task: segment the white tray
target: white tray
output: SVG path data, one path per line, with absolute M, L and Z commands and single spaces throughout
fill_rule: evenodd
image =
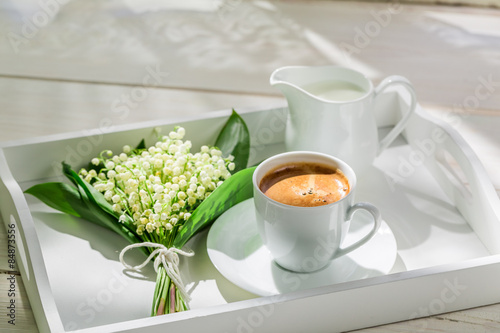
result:
M 118 151 L 125 144 L 136 144 L 143 138 L 153 143 L 152 128 L 159 126 L 168 131 L 175 125 L 183 125 L 195 148 L 214 141 L 230 111 L 213 112 L 202 119 L 182 120 L 165 120 L 120 127 L 108 133 L 104 130 L 65 134 L 4 144 L 0 149 L 0 210 L 6 224 L 16 223 L 17 261 L 40 332 L 62 332 L 74 330 L 81 332 L 148 332 L 163 331 L 247 332 L 308 331 L 323 332 L 344 331 L 499 302 L 500 298 L 500 202 L 480 162 L 458 133 L 446 124 L 433 120 L 419 106 L 404 134 L 377 159 L 369 175 L 359 179 L 358 200 L 370 201 L 380 208 L 398 243 L 398 257 L 391 274 L 273 296 L 257 297 L 229 283 L 212 265 L 206 253 L 206 230 L 187 244 L 196 252 L 195 258 L 182 258 L 181 271 L 193 298 L 190 311 L 152 318 L 149 314 L 155 278 L 154 270 L 150 266 L 140 275 L 124 271 L 118 260 L 119 251 L 127 244 L 120 237 L 99 227 L 54 211 L 30 196 L 24 196 L 23 190 L 36 183 L 62 179 L 59 161 L 66 160 L 77 169 L 106 147 Z M 282 108 L 243 113 L 252 135 L 252 162 L 283 151 L 283 133 L 287 110 Z M 398 120 L 406 99 L 395 92 L 384 94 L 377 106 L 377 120 L 382 132 Z M 137 252 L 135 261 L 143 258 Z

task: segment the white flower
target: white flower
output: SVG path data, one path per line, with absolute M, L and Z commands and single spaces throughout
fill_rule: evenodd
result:
M 112 198 L 112 202 L 115 203 L 119 203 L 121 201 L 121 197 L 120 196 L 116 194 L 116 196 L 115 194 Z
M 126 183 L 127 188 L 134 190 L 133 189 L 138 186 L 138 181 L 135 179 L 131 178 L 127 180 Z
M 91 161 L 92 164 L 97 166 L 98 164 L 99 166 L 100 160 L 97 158 L 93 158 Z
M 114 194 L 111 190 L 109 190 L 105 192 L 104 197 L 107 201 L 112 201 L 112 198 Z
M 105 165 L 106 168 L 109 169 L 113 169 L 115 167 L 115 163 L 112 161 L 107 161 Z
M 101 192 L 105 191 L 106 189 L 105 190 L 106 185 L 101 183 L 96 184 L 94 185 L 95 189 Z
M 143 225 L 139 225 L 136 232 L 137 232 L 138 235 L 143 235 L 144 227 Z
M 153 164 L 155 168 L 161 168 L 163 165 L 163 160 L 159 158 L 155 158 L 153 161 Z
M 127 172 L 121 173 L 121 179 L 122 181 L 126 181 L 132 177 L 132 173 L 129 171 L 125 171 Z
M 154 210 L 156 213 L 160 213 L 162 210 L 162 204 L 158 203 L 154 204 Z
M 151 223 L 147 223 L 146 226 L 146 230 L 148 233 L 152 233 L 154 230 L 154 225 Z
M 131 147 L 128 145 L 124 145 L 122 149 L 123 149 L 123 152 L 127 154 L 131 152 Z
M 174 154 L 179 151 L 179 148 L 177 146 L 173 145 L 172 145 L 168 148 L 168 152 L 171 154 Z
M 178 139 L 179 137 L 177 133 L 173 131 L 169 133 L 169 138 L 173 140 Z
M 155 185 L 154 186 L 153 188 L 155 193 L 159 193 L 163 192 L 164 188 L 162 185 L 157 185 L 159 184 Z
M 203 186 L 208 187 L 210 185 L 211 179 L 210 177 L 206 176 L 207 177 L 203 177 L 201 180 L 202 185 L 203 183 Z
M 180 139 L 182 139 L 184 137 L 185 133 L 185 129 L 182 127 L 178 127 L 177 130 L 177 134 L 178 134 Z

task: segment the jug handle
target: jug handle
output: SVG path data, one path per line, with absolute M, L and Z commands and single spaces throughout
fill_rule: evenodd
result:
M 395 138 L 400 134 L 405 127 L 411 116 L 414 112 L 417 104 L 416 98 L 416 94 L 412 85 L 406 78 L 397 75 L 393 75 L 386 78 L 375 88 L 375 98 L 389 87 L 395 85 L 400 85 L 406 88 L 409 93 L 411 97 L 411 101 L 409 109 L 399 122 L 395 126 L 379 143 L 377 154 L 378 155 L 386 148 L 390 145 Z

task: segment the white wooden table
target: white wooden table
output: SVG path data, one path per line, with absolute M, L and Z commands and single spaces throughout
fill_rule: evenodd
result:
M 345 65 L 363 71 L 376 82 L 391 74 L 405 75 L 414 85 L 421 104 L 435 115 L 453 122 L 484 164 L 497 191 L 500 187 L 500 91 L 500 12 L 493 9 L 324 1 L 256 2 L 234 1 L 144 1 L 139 4 L 129 1 L 69 1 L 64 5 L 40 6 L 37 1 L 0 2 L 0 53 L 0 141 L 21 139 L 56 133 L 99 128 L 105 118 L 115 125 L 189 114 L 195 115 L 221 109 L 264 108 L 285 103 L 283 97 L 268 84 L 269 74 L 277 67 L 294 64 L 310 65 L 333 64 Z M 500 332 L 500 303 L 489 306 L 362 330 L 368 332 Z M 0 332 L 34 332 L 37 328 L 19 274 L 8 270 L 6 246 L 2 245 L 0 252 Z M 16 275 L 16 326 L 8 325 L 6 313 L 11 274 Z M 1 222 L 0 243 L 6 245 L 6 230 Z

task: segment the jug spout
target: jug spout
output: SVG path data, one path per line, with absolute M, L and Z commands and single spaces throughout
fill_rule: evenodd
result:
M 325 101 L 319 99 L 304 88 L 318 80 L 318 74 L 324 75 L 317 68 L 302 66 L 288 66 L 277 69 L 270 75 L 270 85 L 274 86 L 280 90 L 288 102 L 291 113 L 298 105 L 296 104 L 313 103 L 314 106 L 319 103 L 324 103 Z
M 278 89 L 287 100 L 290 104 L 294 99 L 295 101 L 296 97 L 303 94 L 300 88 L 299 87 L 287 82 L 275 82 L 275 83 L 271 85 L 275 86 Z
M 310 81 L 304 75 L 308 76 L 308 72 L 307 67 L 299 66 L 288 66 L 277 69 L 273 72 L 270 77 L 270 85 L 275 86 L 279 89 L 286 95 L 286 93 L 296 92 L 303 89 L 300 88 L 305 82 Z
M 287 99 L 291 97 L 294 94 L 298 93 L 301 89 L 294 80 L 292 67 L 286 67 L 275 70 L 271 75 L 270 80 L 270 85 L 278 88 Z

